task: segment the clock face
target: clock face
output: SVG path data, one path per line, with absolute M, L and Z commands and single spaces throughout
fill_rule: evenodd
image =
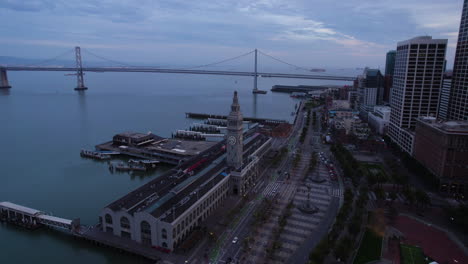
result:
M 227 140 L 228 144 L 233 145 L 236 143 L 236 138 L 233 136 L 229 136 Z

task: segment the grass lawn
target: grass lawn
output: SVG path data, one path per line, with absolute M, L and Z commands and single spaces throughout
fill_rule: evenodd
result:
M 370 229 L 367 229 L 364 235 L 362 242 L 355 259 L 353 263 L 356 264 L 363 264 L 372 261 L 381 259 L 380 258 L 382 243 L 382 237 L 380 236 Z
M 379 172 L 383 174 L 387 180 L 391 180 L 391 178 L 386 173 L 382 165 L 378 164 L 361 163 L 362 166 L 368 170 L 368 172 L 374 175 L 380 174 L 379 173 Z
M 425 264 L 430 262 L 426 261 L 423 252 L 421 248 L 414 246 L 404 244 L 400 244 L 400 248 L 402 264 Z

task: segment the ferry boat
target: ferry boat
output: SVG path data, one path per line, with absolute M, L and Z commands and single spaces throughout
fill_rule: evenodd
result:
M 146 171 L 146 167 L 141 165 L 133 164 L 126 164 L 123 162 L 119 162 L 115 164 L 110 163 L 109 166 L 109 167 L 112 171 L 114 167 L 116 171 Z
M 293 92 L 292 94 L 291 92 L 291 97 L 296 98 L 305 97 L 306 95 L 306 93 L 300 92 Z
M 151 160 L 138 160 L 130 159 L 128 162 L 129 164 L 134 165 L 138 165 L 146 167 L 148 169 L 152 169 L 156 168 L 156 166 L 160 163 L 159 161 Z
M 319 68 L 313 68 L 315 69 L 310 69 L 311 72 L 324 72 L 327 70 Z
M 254 89 L 253 94 L 265 94 L 268 92 L 264 90 L 255 90 Z
M 80 152 L 80 156 L 83 157 L 96 159 L 101 160 L 106 160 L 111 158 L 111 156 L 107 154 L 102 153 L 95 151 L 91 151 L 82 149 Z

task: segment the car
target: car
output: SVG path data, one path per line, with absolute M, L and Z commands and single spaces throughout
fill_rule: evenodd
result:
M 233 244 L 236 244 L 238 241 L 238 237 L 234 237 L 232 241 Z

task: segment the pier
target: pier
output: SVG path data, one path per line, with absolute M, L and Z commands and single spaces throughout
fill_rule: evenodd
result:
M 52 229 L 63 232 L 77 238 L 86 240 L 96 245 L 109 247 L 132 254 L 141 256 L 154 261 L 160 260 L 162 255 L 167 255 L 155 249 L 130 240 L 112 235 L 112 234 L 101 231 L 98 226 L 88 226 L 80 225 L 80 220 L 78 219 L 71 220 L 46 214 L 42 211 L 6 201 L 4 202 L 0 202 L 0 221 L 12 224 L 32 230 L 33 230 L 43 227 L 53 228 Z
M 187 118 L 200 119 L 206 119 L 210 118 L 215 119 L 227 119 L 227 115 L 208 114 L 204 113 L 200 113 L 186 112 L 186 116 Z M 284 120 L 273 119 L 263 118 L 247 117 L 243 117 L 244 122 L 245 121 L 249 121 L 264 124 L 262 123 L 279 124 L 284 123 L 288 123 L 288 121 Z
M 80 220 L 78 219 L 71 220 L 53 216 L 47 214 L 41 211 L 9 202 L 5 201 L 6 202 L 0 202 L 0 220 L 6 222 L 10 223 L 30 229 L 34 229 L 39 228 L 43 226 L 64 231 L 68 231 L 72 233 L 79 231 L 80 227 Z

